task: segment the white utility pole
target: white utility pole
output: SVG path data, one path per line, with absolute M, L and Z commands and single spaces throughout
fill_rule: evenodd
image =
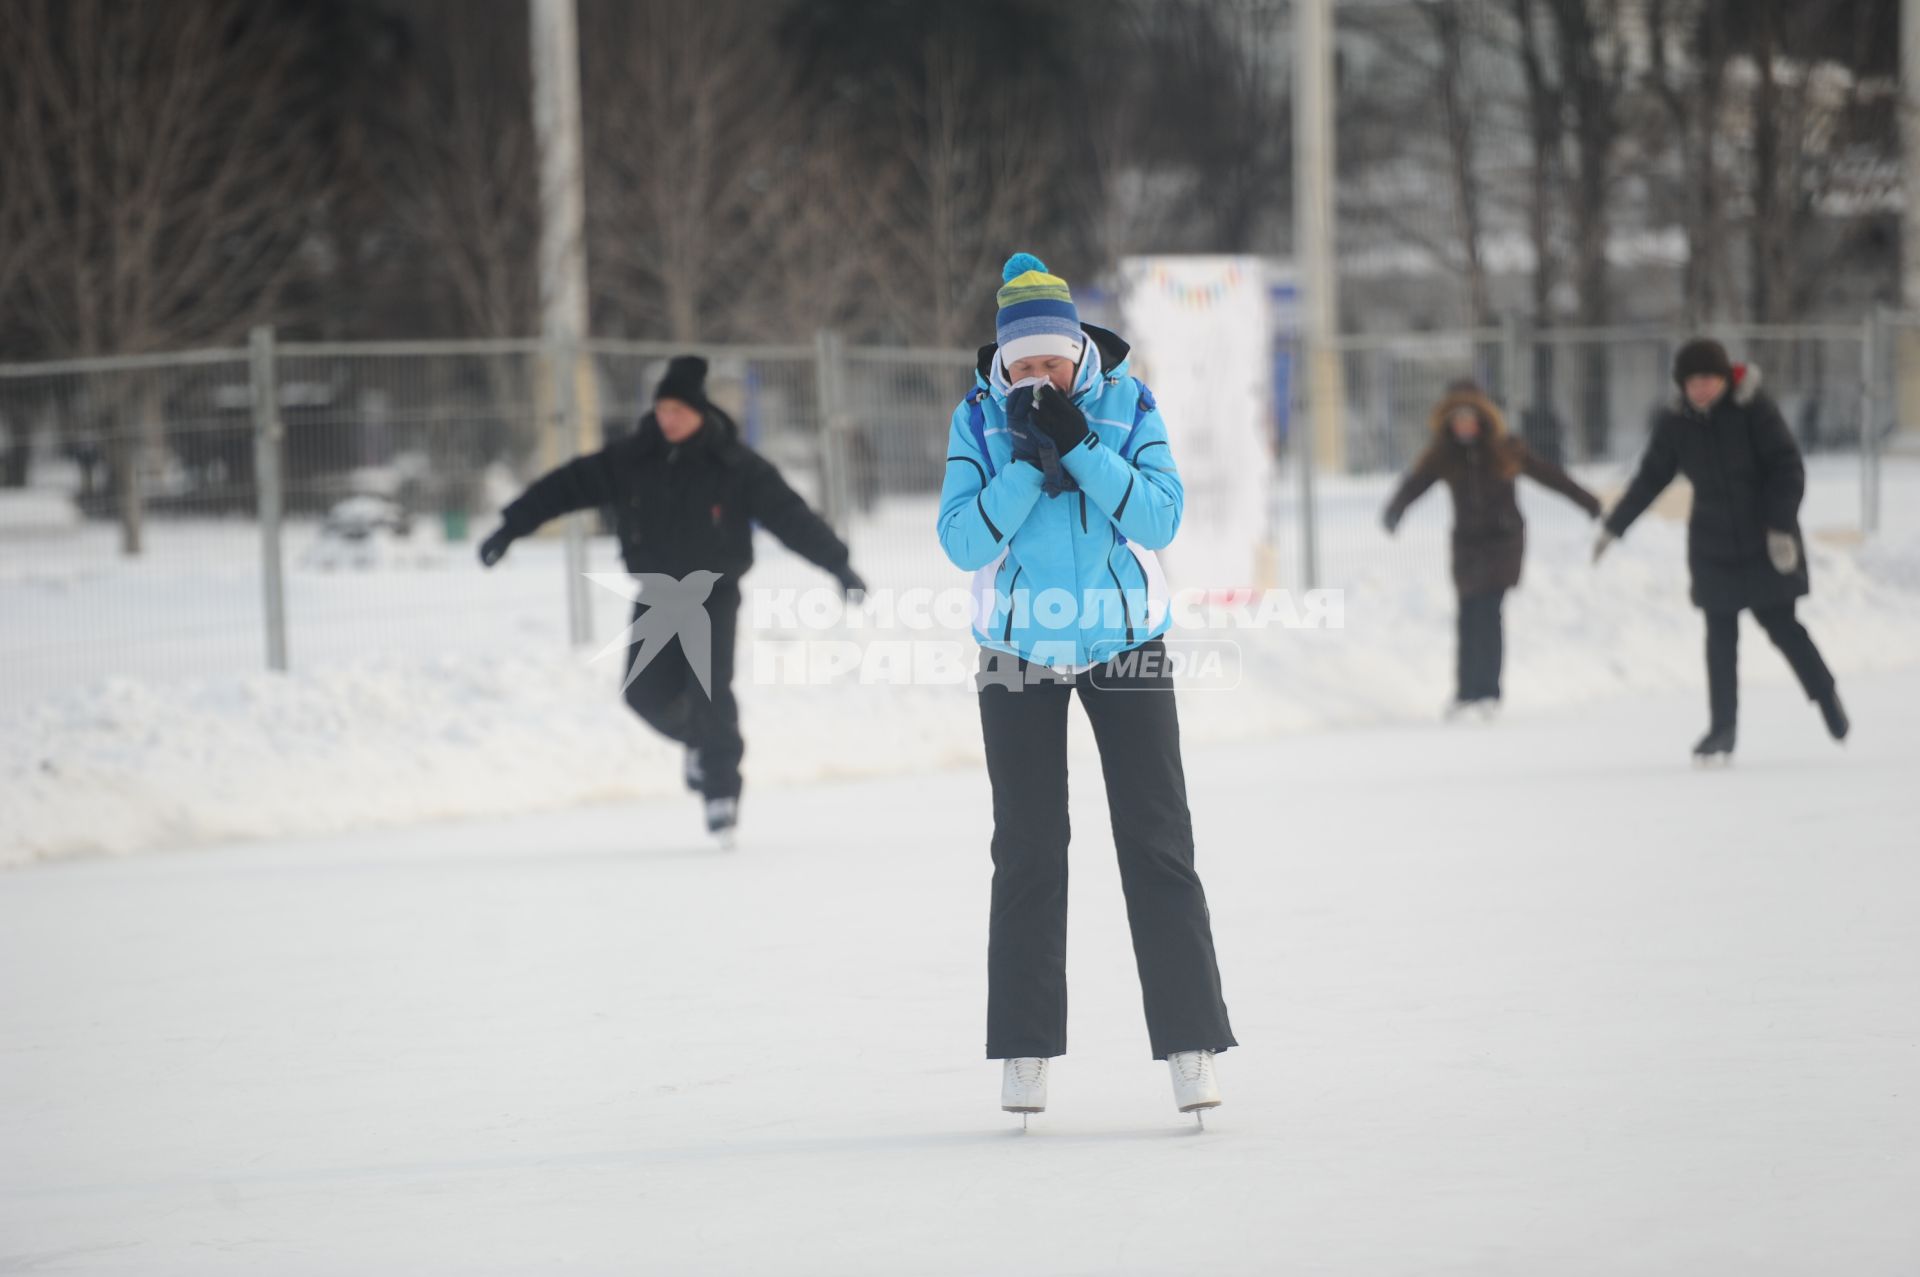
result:
M 542 400 L 552 406 L 555 429 L 543 433 L 543 453 L 552 465 L 564 457 L 598 448 L 597 398 L 591 361 L 579 350 L 589 326 L 584 247 L 584 178 L 576 0 L 530 0 L 533 118 L 539 156 L 541 227 L 538 285 L 545 352 Z M 585 586 L 587 516 L 577 515 L 565 520 L 567 585 L 570 638 L 578 646 L 591 640 L 591 609 Z
M 1920 450 L 1920 323 L 1913 318 L 1920 315 L 1920 0 L 1902 0 L 1901 15 L 1898 117 L 1903 154 L 1901 183 L 1904 203 L 1901 241 L 1902 315 L 1893 330 L 1892 343 L 1894 407 L 1901 428 L 1895 445 L 1903 450 Z
M 575 0 L 530 0 L 533 102 L 533 116 L 540 161 L 541 232 L 539 264 L 539 293 L 543 337 L 550 341 L 576 342 L 586 336 L 588 324 L 584 252 L 584 188 L 577 18 Z
M 1295 73 L 1293 86 L 1295 215 L 1294 256 L 1300 288 L 1299 309 L 1306 419 L 1292 430 L 1294 463 L 1299 467 L 1304 518 L 1303 573 L 1309 586 L 1315 584 L 1317 551 L 1312 541 L 1312 471 L 1317 465 L 1336 470 L 1345 465 L 1341 373 L 1336 352 L 1328 345 L 1338 332 L 1338 279 L 1334 236 L 1335 164 L 1333 25 L 1332 0 L 1294 0 Z
M 1899 77 L 1899 118 L 1904 157 L 1903 185 L 1904 203 L 1902 253 L 1902 304 L 1909 314 L 1920 314 L 1920 0 L 1903 0 L 1900 33 L 1901 63 Z

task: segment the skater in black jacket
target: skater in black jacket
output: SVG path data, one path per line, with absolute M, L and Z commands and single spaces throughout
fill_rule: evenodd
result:
M 1739 612 L 1749 610 L 1790 664 L 1809 698 L 1819 706 L 1832 737 L 1843 740 L 1850 728 L 1833 678 L 1808 632 L 1795 616 L 1796 600 L 1810 592 L 1810 581 L 1798 516 L 1806 479 L 1800 452 L 1777 406 L 1760 390 L 1760 369 L 1750 364 L 1735 367 L 1722 345 L 1705 339 L 1690 342 L 1679 351 L 1673 371 L 1680 397 L 1656 418 L 1644 456 L 1625 495 L 1607 518 L 1594 550 L 1595 562 L 1679 473 L 1694 486 L 1687 545 L 1693 603 L 1706 614 L 1710 725 L 1694 752 L 1701 759 L 1730 757 L 1735 743 L 1737 711 L 1737 649 Z
M 655 391 L 654 406 L 633 433 L 592 454 L 574 459 L 537 480 L 502 512 L 502 525 L 479 546 L 481 562 L 491 568 L 514 541 L 561 514 L 611 506 L 628 572 L 673 580 L 644 584 L 635 608 L 624 695 L 628 704 L 650 727 L 687 746 L 686 782 L 704 798 L 708 829 L 723 836 L 737 823 L 744 746 L 731 685 L 741 576 L 753 563 L 752 522 L 758 521 L 794 551 L 832 574 L 849 596 L 866 588 L 849 563 L 849 549 L 767 461 L 742 442 L 735 423 L 706 397 L 704 358 L 675 357 Z M 703 629 L 710 630 L 710 685 L 704 688 L 685 644 Z M 651 610 L 674 622 L 655 636 L 645 621 Z M 675 609 L 698 607 L 689 626 L 684 615 L 665 616 L 669 596 Z M 658 609 L 645 595 L 657 591 Z

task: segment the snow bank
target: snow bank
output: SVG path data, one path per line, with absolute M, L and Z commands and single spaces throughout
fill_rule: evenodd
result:
M 9 714 L 0 732 L 0 863 L 509 813 L 673 793 L 679 786 L 679 750 L 645 730 L 617 700 L 617 665 L 565 650 L 557 545 L 523 544 L 490 576 L 469 566 L 464 548 L 430 569 L 295 575 L 290 585 L 295 673 L 259 673 L 251 539 L 234 527 L 195 530 L 181 569 L 23 562 L 0 574 L 0 658 L 53 684 Z M 1196 687 L 1182 699 L 1183 731 L 1194 742 L 1248 741 L 1283 733 L 1436 717 L 1450 690 L 1454 601 L 1445 573 L 1446 500 L 1438 493 L 1416 507 L 1392 543 L 1373 524 L 1387 481 L 1378 478 L 1327 493 L 1327 575 L 1344 589 L 1344 628 L 1215 632 L 1238 645 L 1243 670 L 1231 691 Z M 1530 551 L 1525 585 L 1508 603 L 1508 712 L 1521 715 L 1651 690 L 1704 701 L 1700 619 L 1686 602 L 1683 526 L 1649 515 L 1596 571 L 1588 565 L 1592 528 L 1559 499 L 1529 489 Z M 739 667 L 750 787 L 971 765 L 980 759 L 977 718 L 967 686 L 757 684 L 753 642 L 744 643 Z M 1856 493 L 1851 467 L 1818 469 L 1807 515 L 1815 593 L 1802 612 L 1839 675 L 1904 667 L 1920 654 L 1920 465 L 1889 472 L 1887 532 L 1867 544 L 1817 533 L 1846 522 Z M 917 502 L 887 512 L 858 539 L 858 560 L 876 585 L 953 584 L 959 574 L 929 567 L 931 512 Z M 98 677 L 102 654 L 61 629 L 108 614 L 132 595 L 152 638 L 112 677 Z M 1753 686 L 1783 685 L 1791 675 L 1750 623 L 1742 675 Z M 821 577 L 768 544 L 753 582 L 818 584 Z M 610 595 L 597 598 L 596 633 L 609 640 L 621 630 L 624 605 Z M 873 643 L 908 636 L 840 630 L 830 637 Z
M 71 532 L 81 527 L 81 515 L 73 499 L 63 492 L 40 488 L 0 489 L 0 539 Z

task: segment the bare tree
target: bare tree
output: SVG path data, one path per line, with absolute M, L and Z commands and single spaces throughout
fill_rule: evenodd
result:
M 409 0 L 404 9 L 417 23 L 413 67 L 396 114 L 396 138 L 384 176 L 394 221 L 432 258 L 432 277 L 448 291 L 462 332 L 500 339 L 527 334 L 537 329 L 535 259 L 538 230 L 537 166 L 529 107 L 529 65 L 524 24 L 476 23 L 469 6 L 454 0 Z
M 724 336 L 737 315 L 756 302 L 745 277 L 756 268 L 764 227 L 782 208 L 772 182 L 787 146 L 800 137 L 807 123 L 791 110 L 793 68 L 780 52 L 771 8 L 748 0 L 663 0 L 639 6 L 608 0 L 583 11 L 588 141 L 589 252 L 600 298 L 637 327 L 686 341 Z
M 1291 225 L 1292 120 L 1285 37 L 1292 9 L 1287 0 L 1174 0 L 1153 8 L 1142 33 L 1163 71 L 1165 95 L 1141 132 L 1151 145 L 1158 131 L 1168 139 L 1153 149 L 1192 174 L 1187 212 L 1196 224 L 1210 228 L 1199 248 L 1222 252 L 1276 252 L 1284 246 L 1283 232 Z
M 1570 156 L 1569 217 L 1580 318 L 1586 325 L 1603 325 L 1611 315 L 1607 259 L 1617 147 L 1624 132 L 1620 110 L 1629 80 L 1621 0 L 1548 0 Z
M 1517 34 L 1516 46 L 1523 73 L 1527 97 L 1526 117 L 1531 155 L 1528 207 L 1528 225 L 1534 260 L 1532 283 L 1535 322 L 1543 326 L 1553 323 L 1556 279 L 1555 198 L 1562 176 L 1563 96 L 1542 49 L 1541 25 L 1535 0 L 1511 0 Z
M 1753 0 L 1647 0 L 1650 49 L 1648 84 L 1669 127 L 1689 251 L 1683 279 L 1683 311 L 1691 322 L 1736 313 L 1763 322 L 1783 322 L 1802 315 L 1810 291 L 1848 245 L 1821 209 L 1849 124 L 1875 96 L 1888 97 L 1894 88 L 1870 75 L 1886 13 L 1859 0 Z
M 1484 135 L 1496 115 L 1483 77 L 1476 77 L 1475 48 L 1489 43 L 1472 0 L 1435 0 L 1412 9 L 1361 9 L 1349 21 L 1384 57 L 1383 66 L 1350 92 L 1342 115 L 1343 157 L 1349 169 L 1342 205 L 1362 224 L 1375 221 L 1387 229 L 1396 243 L 1417 245 L 1462 283 L 1460 319 L 1477 326 L 1493 319 L 1491 287 L 1484 255 L 1489 185 L 1479 168 Z M 1436 187 L 1447 192 L 1445 201 L 1433 197 Z
M 1032 128 L 1037 108 L 1016 83 L 981 89 L 986 82 L 971 46 L 929 33 L 923 41 L 918 67 L 903 68 L 893 82 L 895 168 L 878 173 L 868 194 L 873 225 L 881 232 L 882 257 L 891 263 L 898 283 L 879 291 L 898 331 L 937 345 L 957 345 L 977 334 L 999 276 L 998 269 L 1011 248 L 1034 241 L 1040 229 L 1055 168 L 1053 148 L 1061 141 L 1053 131 Z
M 58 230 L 35 245 L 11 291 L 16 321 L 38 348 L 53 353 L 99 354 L 230 339 L 271 312 L 300 265 L 299 254 L 327 175 L 313 135 L 314 87 L 304 78 L 302 41 L 282 15 L 246 0 L 207 0 L 184 6 L 122 5 L 106 0 L 18 0 L 10 9 L 0 78 L 12 127 L 5 182 L 17 188 L 16 223 Z M 141 543 L 140 474 L 158 461 L 163 445 L 159 387 L 150 375 L 116 378 L 109 406 L 125 552 L 138 554 Z
M 1608 252 L 1614 223 L 1614 189 L 1629 79 L 1623 0 L 1510 0 L 1525 87 L 1532 166 L 1529 218 L 1535 258 L 1534 293 L 1537 323 L 1551 324 L 1556 311 L 1556 221 L 1566 226 L 1577 320 L 1586 326 L 1604 326 L 1612 314 Z M 1587 455 L 1603 455 L 1611 429 L 1606 348 L 1596 343 L 1585 348 L 1580 380 L 1579 415 Z M 1535 378 L 1538 407 L 1544 409 L 1553 372 L 1548 346 L 1536 347 Z M 1562 196 L 1566 207 L 1557 219 L 1556 196 Z
M 326 182 L 304 115 L 312 96 L 300 77 L 299 43 L 276 17 L 248 0 L 206 0 L 186 6 L 127 6 L 104 0 L 16 0 L 9 17 L 3 82 L 23 132 L 9 158 L 7 182 L 20 188 L 28 221 L 61 229 L 32 259 L 22 281 L 25 319 L 49 350 L 87 354 L 151 349 L 160 344 L 229 339 L 271 308 L 294 274 L 312 203 Z
M 1425 9 L 1439 55 L 1436 87 L 1446 139 L 1451 185 L 1473 323 L 1486 324 L 1494 318 L 1491 294 L 1482 252 L 1483 229 L 1481 181 L 1477 168 L 1477 122 L 1481 117 L 1466 95 L 1472 82 L 1468 62 L 1469 35 L 1468 17 L 1460 0 L 1439 0 Z
M 28 188 L 20 181 L 0 178 L 0 298 L 16 297 L 15 288 L 23 282 L 28 264 L 37 258 L 53 225 L 34 219 Z M 36 126 L 27 113 L 18 84 L 0 72 L 0 154 L 9 157 L 21 154 L 33 143 Z M 21 324 L 21 319 L 12 306 L 0 307 L 0 353 L 8 350 L 15 340 L 25 347 L 28 334 L 24 331 L 9 333 L 9 327 Z
M 873 254 L 880 235 L 873 191 L 875 181 L 892 180 L 885 169 L 879 176 L 842 114 L 818 102 L 806 111 L 808 134 L 789 150 L 790 160 L 780 171 L 777 187 L 767 194 L 765 214 L 758 219 L 760 252 L 752 278 L 752 303 L 738 310 L 733 327 L 740 337 L 789 342 L 824 328 L 842 329 L 867 338 L 884 334 L 884 323 L 868 303 L 887 285 L 889 273 Z
M 1142 84 L 1152 85 L 1158 52 L 1165 47 L 1159 36 L 1166 22 L 1198 22 L 1205 15 L 1139 0 L 1103 7 L 1100 16 L 1111 44 L 1100 53 L 1104 64 L 1121 68 L 1117 73 L 1093 77 L 1083 88 L 1079 162 L 1065 170 L 1072 207 L 1082 220 L 1088 257 L 1096 270 L 1113 270 L 1125 254 L 1178 247 L 1194 219 L 1191 212 L 1198 185 L 1195 174 L 1157 161 L 1150 148 L 1152 138 L 1175 107 L 1176 89 L 1158 87 L 1143 93 Z
M 1727 179 L 1717 143 L 1724 129 L 1730 51 L 1723 5 L 1712 0 L 1649 0 L 1649 83 L 1674 134 L 1683 225 L 1689 249 L 1682 280 L 1682 315 L 1689 326 L 1720 317 L 1732 292 L 1726 230 Z
M 411 22 L 409 56 L 377 174 L 388 221 L 432 267 L 420 276 L 459 335 L 497 339 L 527 336 L 539 329 L 537 275 L 539 224 L 538 162 L 531 118 L 530 58 L 526 23 L 475 22 L 472 6 L 455 0 L 405 0 L 395 7 Z M 535 408 L 536 361 L 523 353 L 495 353 L 479 360 L 493 414 L 516 457 L 536 448 L 543 418 Z M 472 464 L 471 434 L 438 419 L 428 437 L 438 498 L 448 509 L 466 509 L 478 499 L 479 476 Z M 460 370 L 437 362 L 431 370 L 446 376 Z M 453 393 L 435 402 L 460 401 Z
M 1747 104 L 1752 138 L 1747 179 L 1750 314 L 1761 323 L 1783 323 L 1801 315 L 1809 283 L 1818 276 L 1822 257 L 1815 234 L 1821 190 L 1831 182 L 1830 158 L 1849 112 L 1859 108 L 1866 78 L 1859 70 L 1869 59 L 1875 12 L 1850 0 L 1757 0 L 1740 8 L 1750 49 L 1752 88 Z M 1852 46 L 1849 65 L 1825 59 L 1821 50 Z

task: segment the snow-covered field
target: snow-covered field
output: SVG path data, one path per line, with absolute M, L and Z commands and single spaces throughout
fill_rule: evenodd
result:
M 450 819 L 492 817 L 669 794 L 677 788 L 678 755 L 634 721 L 617 699 L 618 664 L 566 649 L 562 551 L 556 542 L 522 542 L 496 571 L 484 574 L 461 544 L 374 571 L 324 571 L 307 565 L 311 528 L 288 534 L 291 675 L 263 672 L 257 545 L 244 523 L 154 524 L 146 562 L 117 560 L 108 527 L 0 543 L 0 865 L 98 851 L 121 853 Z M 1324 583 L 1344 590 L 1343 629 L 1234 631 L 1244 669 L 1233 693 L 1193 691 L 1184 710 L 1191 740 L 1263 741 L 1284 732 L 1434 718 L 1449 689 L 1454 601 L 1445 571 L 1446 497 L 1437 491 L 1415 507 L 1395 540 L 1376 525 L 1388 481 L 1382 476 L 1321 486 Z M 1682 526 L 1650 514 L 1596 571 L 1587 564 L 1592 528 L 1559 498 L 1524 485 L 1531 544 L 1525 587 L 1509 602 L 1509 702 L 1521 710 L 1593 704 L 1626 694 L 1661 691 L 1693 707 L 1704 702 L 1700 618 L 1686 603 Z M 751 642 L 740 663 L 752 790 L 838 778 L 979 765 L 978 723 L 966 687 L 865 685 L 849 674 L 826 686 L 756 685 Z M 1920 463 L 1888 463 L 1885 532 L 1863 545 L 1829 533 L 1856 525 L 1858 466 L 1844 457 L 1817 460 L 1803 522 L 1811 533 L 1815 594 L 1803 613 L 1842 679 L 1920 661 Z M 954 586 L 965 580 L 938 556 L 928 502 L 900 502 L 857 529 L 856 562 L 876 587 Z M 754 586 L 826 585 L 826 578 L 764 540 Z M 1742 667 L 1749 686 L 1784 686 L 1788 672 L 1752 626 Z M 626 621 L 623 600 L 596 590 L 596 634 L 610 640 Z M 1221 585 L 1175 552 L 1176 585 Z M 839 629 L 824 637 L 885 642 L 927 635 Z M 1585 475 L 1602 492 L 1624 479 L 1617 468 Z M 598 542 L 593 566 L 615 568 L 611 545 Z
M 0 1272 L 118 1274 L 999 1274 L 1226 1273 L 1899 1277 L 1920 1270 L 1920 875 L 1906 794 L 1920 765 L 1920 672 L 1852 678 L 1858 738 L 1836 748 L 1798 695 L 1776 684 L 1748 694 L 1739 764 L 1700 774 L 1680 761 L 1700 722 L 1695 698 L 1658 695 L 1515 713 L 1495 726 L 1386 725 L 1191 748 L 1188 759 L 1200 846 L 1240 1048 L 1221 1059 L 1227 1101 L 1202 1136 L 1173 1111 L 1165 1067 L 1149 1062 L 1099 786 L 1076 787 L 1072 1053 L 1056 1065 L 1052 1107 L 1025 1136 L 997 1107 L 997 1073 L 981 1057 L 988 818 L 984 777 L 971 770 L 755 790 L 739 852 L 707 851 L 686 797 L 385 831 L 43 865 L 0 878 Z M 1076 726 L 1077 774 L 1094 766 Z

